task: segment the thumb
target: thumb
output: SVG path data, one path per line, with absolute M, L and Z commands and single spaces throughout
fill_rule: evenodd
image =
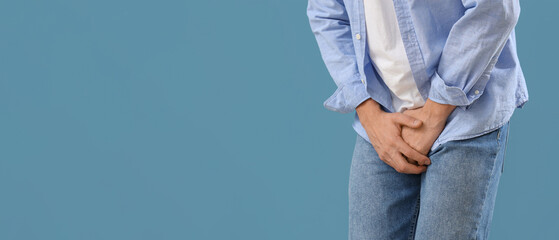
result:
M 400 123 L 398 124 L 403 125 L 412 128 L 417 128 L 421 126 L 422 125 L 422 121 L 418 119 L 408 115 L 401 113 L 396 113 L 394 118 L 395 122 Z

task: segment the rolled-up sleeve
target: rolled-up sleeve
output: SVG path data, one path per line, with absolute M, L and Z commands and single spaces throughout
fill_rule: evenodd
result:
M 351 28 L 347 12 L 342 0 L 308 0 L 307 14 L 311 28 L 319 47 L 322 58 L 327 68 L 337 87 L 335 91 L 323 104 L 326 109 L 342 113 L 348 113 L 353 111 L 362 102 L 370 98 L 365 85 L 359 73 L 353 42 Z
M 438 66 L 431 78 L 431 86 L 429 92 L 429 99 L 438 103 L 454 105 L 462 108 L 466 108 L 482 95 L 499 56 L 518 20 L 520 12 L 520 6 L 518 0 L 462 0 L 463 5 L 466 9 L 464 14 L 452 27 L 442 52 Z

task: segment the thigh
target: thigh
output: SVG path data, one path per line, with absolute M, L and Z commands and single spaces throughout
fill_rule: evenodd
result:
M 418 207 L 420 184 L 421 179 L 420 175 L 414 175 L 399 173 L 381 160 L 371 144 L 358 135 L 356 142 L 351 165 L 349 187 L 349 239 L 353 240 L 370 239 L 408 239 L 412 236 Z
M 488 234 L 504 158 L 504 153 L 508 128 L 508 123 L 502 127 L 489 133 L 470 139 L 446 142 L 430 154 L 431 164 L 421 178 L 420 209 L 418 217 L 415 239 L 486 239 Z

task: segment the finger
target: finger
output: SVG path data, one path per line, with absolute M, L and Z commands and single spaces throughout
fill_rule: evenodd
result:
M 395 166 L 392 166 L 397 172 L 409 174 L 419 174 L 426 171 L 427 170 L 427 166 L 418 166 L 407 162 L 404 158 L 404 156 L 399 153 L 398 153 L 391 155 L 392 164 Z
M 404 155 L 403 154 L 404 159 L 409 163 L 417 166 L 422 166 L 420 165 L 419 165 L 417 161 L 413 160 L 412 160 L 408 158 Z
M 413 159 L 409 158 L 403 154 L 401 153 L 400 153 L 407 162 L 414 165 L 418 166 L 422 165 L 419 162 Z
M 422 122 L 422 121 L 411 116 L 401 113 L 395 113 L 393 114 L 395 122 L 400 123 L 398 124 L 403 125 L 412 128 L 416 128 L 421 126 Z
M 415 162 L 420 165 L 430 165 L 430 159 L 426 156 L 422 154 L 410 146 L 402 140 L 403 141 L 398 141 L 398 150 L 404 155 L 411 161 Z

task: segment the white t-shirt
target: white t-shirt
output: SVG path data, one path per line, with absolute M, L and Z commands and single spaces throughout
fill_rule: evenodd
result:
M 369 54 L 375 68 L 390 90 L 392 96 L 394 109 L 398 112 L 402 112 L 407 109 L 413 109 L 424 105 L 425 101 L 422 97 L 413 78 L 410 65 L 406 54 L 398 24 L 394 7 L 393 0 L 363 0 L 367 35 L 367 42 L 369 49 Z

